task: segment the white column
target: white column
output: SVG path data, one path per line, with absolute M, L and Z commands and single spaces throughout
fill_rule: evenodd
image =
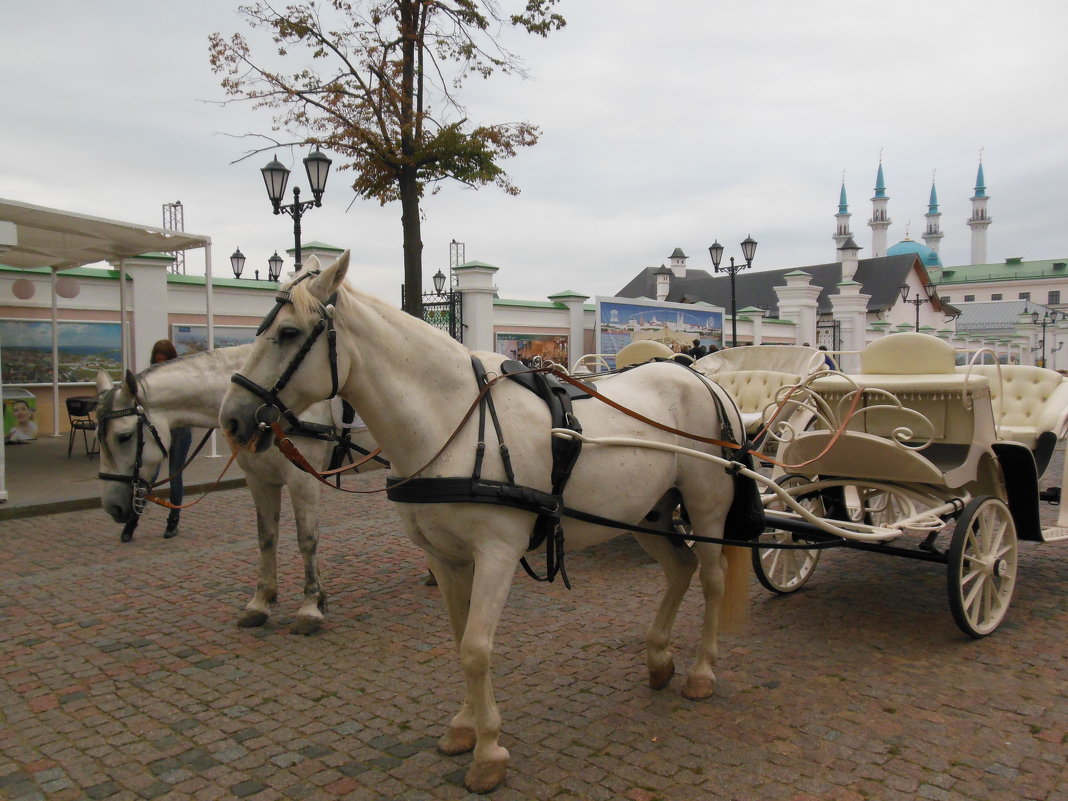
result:
M 136 373 L 147 366 L 152 347 L 157 340 L 170 337 L 167 310 L 167 272 L 172 256 L 140 256 L 125 258 L 123 262 L 125 274 L 132 279 L 129 283 L 129 291 L 132 295 L 132 347 L 130 368 Z
M 852 281 L 838 283 L 838 293 L 830 297 L 834 318 L 840 322 L 842 345 L 842 350 L 862 350 L 866 343 L 867 304 L 871 296 L 860 292 L 862 284 Z M 841 357 L 840 366 L 843 372 L 860 372 L 859 356 L 851 354 Z
M 563 304 L 568 309 L 569 331 L 569 338 L 568 357 L 570 364 L 564 366 L 569 368 L 574 361 L 583 355 L 585 334 L 584 316 L 585 312 L 584 303 L 590 296 L 571 291 L 566 291 L 549 296 L 549 300 Z
M 817 286 L 810 286 L 811 275 L 798 269 L 785 274 L 787 286 L 775 288 L 778 302 L 779 318 L 796 323 L 796 345 L 808 342 L 814 346 L 816 342 L 816 324 L 818 316 L 818 299 L 821 289 Z
M 499 268 L 478 262 L 470 262 L 454 268 L 454 273 L 457 277 L 458 289 L 462 294 L 462 309 L 464 329 L 463 336 L 464 344 L 469 350 L 494 351 L 493 320 L 493 300 L 498 290 L 492 281 Z

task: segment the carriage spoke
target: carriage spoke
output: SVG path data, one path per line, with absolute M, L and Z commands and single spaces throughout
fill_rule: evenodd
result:
M 996 497 L 974 498 L 958 518 L 948 557 L 947 583 L 951 609 L 958 626 L 973 637 L 981 637 L 994 632 L 1006 613 L 1015 584 L 1017 551 L 1016 530 L 1008 507 Z

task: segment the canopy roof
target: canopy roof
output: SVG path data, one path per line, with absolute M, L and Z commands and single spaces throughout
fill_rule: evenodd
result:
M 0 220 L 15 223 L 18 243 L 0 254 L 0 263 L 23 268 L 55 267 L 65 269 L 117 258 L 137 256 L 149 252 L 169 252 L 211 246 L 211 237 L 138 224 L 128 223 L 42 207 L 0 198 Z

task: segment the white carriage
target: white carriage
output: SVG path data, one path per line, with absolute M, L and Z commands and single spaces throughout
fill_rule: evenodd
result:
M 1006 614 L 1016 581 L 1018 540 L 1047 541 L 1068 539 L 1068 513 L 1062 510 L 1056 527 L 1040 525 L 1039 501 L 1060 502 L 1060 487 L 1040 492 L 1039 481 L 1068 425 L 1068 381 L 1057 372 L 1039 367 L 972 363 L 956 366 L 957 352 L 948 343 L 923 333 L 902 333 L 880 338 L 859 354 L 861 371 L 857 376 L 819 369 L 792 384 L 785 381 L 763 398 L 759 426 L 777 444 L 774 471 L 776 487 L 763 493 L 769 530 L 761 537 L 770 547 L 754 550 L 753 564 L 760 582 L 773 592 L 788 593 L 800 589 L 812 575 L 822 548 L 834 545 L 946 564 L 949 602 L 956 624 L 973 638 L 993 633 Z M 746 348 L 738 348 L 732 359 L 746 362 Z M 739 370 L 727 372 L 733 382 Z

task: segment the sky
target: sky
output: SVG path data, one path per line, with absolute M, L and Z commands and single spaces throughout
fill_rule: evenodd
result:
M 921 237 L 933 174 L 942 210 L 942 260 L 947 265 L 970 263 L 970 202 L 981 152 L 989 200 L 988 260 L 1064 258 L 1068 145 L 1066 6 L 1061 0 L 936 0 L 853 3 L 818 0 L 607 2 L 560 0 L 567 27 L 545 39 L 505 31 L 501 40 L 522 57 L 528 77 L 500 76 L 470 84 L 461 95 L 472 122 L 528 121 L 541 127 L 541 141 L 503 165 L 523 193 L 510 197 L 494 187 L 447 186 L 423 202 L 424 281 L 449 262 L 451 240 L 462 242 L 466 259 L 494 264 L 501 297 L 538 300 L 565 290 L 612 296 L 644 267 L 662 265 L 677 246 L 690 257 L 688 267 L 712 270 L 707 248 L 717 238 L 734 257 L 747 234 L 759 242 L 753 269 L 789 268 L 835 261 L 834 220 L 843 173 L 861 258 L 871 255 L 870 211 L 876 172 L 882 157 L 892 221 L 887 241 Z M 155 0 L 46 0 L 6 5 L 0 39 L 3 110 L 0 197 L 129 222 L 161 226 L 163 203 L 182 201 L 187 231 L 212 237 L 214 273 L 230 276 L 228 256 L 238 246 L 247 257 L 246 276 L 294 243 L 291 219 L 272 215 L 259 172 L 268 155 L 242 159 L 254 141 L 242 135 L 271 133 L 270 113 L 228 103 L 208 61 L 208 34 L 247 32 L 233 2 L 206 0 L 162 3 Z M 321 207 L 303 217 L 304 238 L 352 250 L 350 283 L 399 305 L 403 271 L 399 206 L 354 198 L 343 171 L 332 173 Z M 302 152 L 278 152 L 307 197 Z M 203 273 L 204 257 L 193 251 L 186 272 Z M 505 12 L 521 3 L 500 0 Z

